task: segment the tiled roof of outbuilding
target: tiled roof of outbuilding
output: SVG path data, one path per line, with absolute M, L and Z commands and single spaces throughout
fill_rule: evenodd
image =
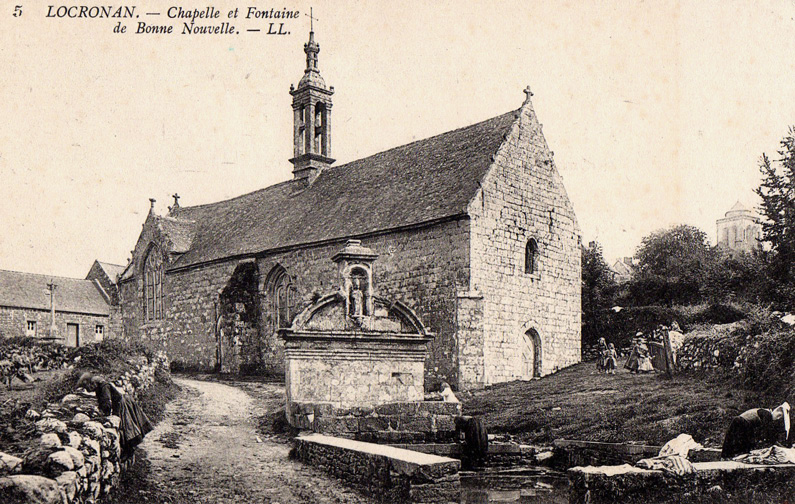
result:
M 232 256 L 336 239 L 419 224 L 464 214 L 492 160 L 517 117 L 517 112 L 513 111 L 473 125 L 388 150 L 366 158 L 324 170 L 309 187 L 302 189 L 301 182 L 288 181 L 228 200 L 211 204 L 173 209 L 171 217 L 196 222 L 191 246 L 173 265 L 179 267 Z
M 50 310 L 50 296 L 47 285 L 52 281 L 56 284 L 55 299 L 56 311 L 100 315 L 108 315 L 110 310 L 107 302 L 96 286 L 91 280 L 0 270 L 0 306 L 11 307 Z

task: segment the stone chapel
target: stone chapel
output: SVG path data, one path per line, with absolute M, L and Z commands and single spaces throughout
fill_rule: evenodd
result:
M 581 361 L 581 290 L 580 233 L 576 217 L 534 111 L 529 88 L 520 108 L 472 125 L 336 166 L 332 157 L 332 86 L 327 86 L 318 69 L 319 46 L 312 31 L 305 46 L 306 69 L 297 86 L 290 88 L 294 121 L 293 179 L 228 200 L 197 206 L 180 206 L 177 195 L 167 215 L 156 215 L 153 202 L 130 260 L 119 281 L 124 337 L 164 347 L 175 368 L 243 373 L 284 372 L 284 346 L 278 331 L 291 326 L 296 315 L 336 287 L 336 268 L 330 259 L 351 238 L 378 255 L 371 274 L 381 297 L 399 300 L 412 309 L 433 334 L 425 367 L 426 387 L 435 387 L 442 379 L 461 389 L 544 375 Z

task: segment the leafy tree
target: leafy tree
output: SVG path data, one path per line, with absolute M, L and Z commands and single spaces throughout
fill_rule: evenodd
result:
M 601 245 L 593 240 L 587 247 L 582 246 L 582 311 L 587 316 L 602 308 L 611 306 L 617 286 L 610 269 L 604 259 Z
M 701 286 L 701 293 L 703 298 L 713 303 L 736 301 L 758 303 L 767 299 L 768 286 L 769 282 L 765 267 L 764 254 L 760 252 L 748 253 L 732 253 L 726 249 L 715 248 L 715 259 L 707 265 L 704 282 Z
M 760 169 L 763 179 L 756 192 L 762 200 L 761 210 L 765 218 L 763 222 L 763 239 L 771 244 L 771 252 L 768 263 L 768 273 L 774 285 L 775 297 L 790 308 L 795 307 L 795 128 L 790 127 L 788 133 L 780 143 L 779 158 L 773 161 L 764 153 L 760 161 Z
M 656 231 L 643 238 L 635 256 L 637 261 L 636 272 L 629 286 L 631 298 L 638 304 L 695 304 L 701 301 L 701 290 L 709 265 L 714 259 L 714 254 L 709 244 L 707 234 L 694 226 L 680 225 Z

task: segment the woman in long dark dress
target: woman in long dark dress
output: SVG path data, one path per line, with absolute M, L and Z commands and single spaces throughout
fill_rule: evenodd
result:
M 785 402 L 780 406 L 772 410 L 761 408 L 757 408 L 746 411 L 732 419 L 724 440 L 721 456 L 726 459 L 747 453 L 756 448 L 768 447 L 778 443 L 782 444 L 786 447 L 790 447 L 793 442 L 792 434 L 790 427 L 789 404 Z
M 134 448 L 141 443 L 145 435 L 152 430 L 151 422 L 135 401 L 103 377 L 84 373 L 78 381 L 78 388 L 83 387 L 88 391 L 95 392 L 100 412 L 104 415 L 114 415 L 120 417 L 119 436 L 120 434 L 121 462 L 134 461 Z

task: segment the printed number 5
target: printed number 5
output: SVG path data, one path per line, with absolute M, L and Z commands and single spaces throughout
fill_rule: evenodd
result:
M 22 14 L 22 7 L 21 5 L 17 5 L 14 9 L 13 17 L 20 17 Z

